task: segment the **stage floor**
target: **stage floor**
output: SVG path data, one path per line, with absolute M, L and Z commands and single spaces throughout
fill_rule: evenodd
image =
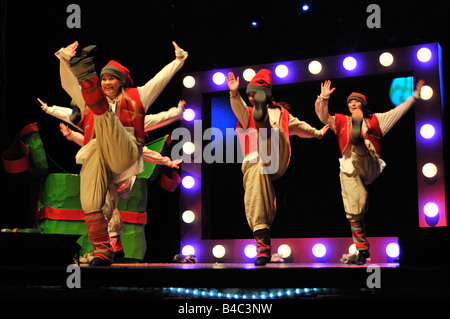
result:
M 68 283 L 73 281 L 75 272 L 64 267 L 50 267 L 2 266 L 0 270 L 0 296 L 8 298 L 32 298 L 36 299 L 57 298 L 113 298 L 178 299 L 330 299 L 355 298 L 401 299 L 410 298 L 443 298 L 450 299 L 450 284 L 448 268 L 435 266 L 419 267 L 403 267 L 396 263 L 370 263 L 361 266 L 336 263 L 274 263 L 261 267 L 257 267 L 250 263 L 208 263 L 186 264 L 164 263 L 138 263 L 134 264 L 115 264 L 110 267 L 90 267 L 82 264 L 78 271 L 80 288 L 69 288 Z

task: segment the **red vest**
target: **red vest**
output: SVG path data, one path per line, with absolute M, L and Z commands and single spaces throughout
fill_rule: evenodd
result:
M 133 127 L 135 136 L 139 142 L 144 143 L 145 140 L 144 123 L 145 112 L 140 98 L 139 93 L 137 88 L 128 88 L 124 91 L 128 97 L 135 101 L 136 105 L 136 111 L 130 100 L 129 102 L 122 94 L 120 102 L 117 107 L 116 112 L 118 115 L 120 121 L 124 127 Z M 93 137 L 94 119 L 94 115 L 90 110 L 84 117 L 80 123 L 83 122 L 84 126 L 84 142 L 85 146 Z
M 336 131 L 336 135 L 338 139 L 338 142 L 341 153 L 343 155 L 350 142 L 351 126 L 351 117 L 344 115 L 336 113 L 335 115 Z M 380 156 L 380 142 L 382 135 L 378 120 L 375 114 L 370 119 L 366 118 L 364 120 L 367 126 L 368 130 L 366 133 L 366 137 L 373 145 L 378 156 Z
M 253 152 L 258 151 L 257 138 L 258 131 L 255 124 L 252 113 L 253 113 L 253 107 L 248 107 L 249 111 L 249 121 L 248 125 L 247 130 L 244 131 L 242 126 L 240 122 L 238 122 L 237 127 L 237 131 L 242 152 L 243 152 L 244 157 Z M 282 129 L 286 137 L 289 143 L 289 127 L 288 129 L 289 121 L 289 113 L 285 108 L 280 108 L 281 114 L 280 128 Z M 290 143 L 289 148 L 290 150 Z

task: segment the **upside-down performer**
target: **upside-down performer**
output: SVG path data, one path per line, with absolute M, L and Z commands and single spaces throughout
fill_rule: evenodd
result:
M 113 203 L 117 201 L 117 188 L 127 184 L 131 187 L 134 176 L 143 171 L 143 148 L 145 140 L 144 125 L 145 115 L 149 107 L 159 95 L 176 72 L 182 67 L 188 55 L 174 41 L 176 59 L 167 65 L 153 78 L 143 86 L 134 87 L 128 69 L 112 59 L 102 70 L 100 79 L 95 71 L 94 56 L 97 47 L 93 45 L 83 48 L 80 57 L 75 57 L 75 52 L 69 56 L 59 54 L 61 59 L 65 59 L 69 64 L 72 74 L 76 77 L 81 88 L 82 97 L 90 112 L 81 111 L 82 114 L 87 114 L 84 119 L 84 145 L 76 155 L 77 163 L 82 164 L 80 175 L 80 199 L 88 232 L 88 236 L 93 246 L 95 256 L 89 265 L 94 266 L 107 266 L 112 264 L 114 256 L 108 233 L 108 222 L 103 213 L 102 208 L 105 203 L 107 192 L 111 195 Z M 78 107 L 84 103 L 77 103 Z

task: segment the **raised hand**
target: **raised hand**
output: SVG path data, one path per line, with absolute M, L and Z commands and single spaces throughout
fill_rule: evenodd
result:
M 416 85 L 415 92 L 414 96 L 420 96 L 420 94 L 421 90 L 425 83 L 425 81 L 421 79 L 420 79 Z
M 226 78 L 228 85 L 229 88 L 231 92 L 236 93 L 238 93 L 237 92 L 239 88 L 239 77 L 235 78 L 235 75 L 231 72 L 228 73 L 228 78 Z M 235 95 L 234 93 L 233 95 Z
M 184 160 L 182 159 L 177 159 L 173 161 L 171 165 L 171 167 L 178 169 L 180 168 L 179 165 Z
M 320 131 L 322 134 L 320 138 L 322 138 L 328 130 L 329 128 L 329 124 L 326 124 Z
M 41 109 L 46 112 L 47 112 L 48 108 L 48 105 L 38 98 L 36 99 L 40 102 L 41 106 Z
M 67 136 L 71 134 L 72 132 L 72 131 L 68 126 L 63 123 L 60 123 L 60 130 L 63 135 L 63 136 Z
M 330 89 L 331 85 L 331 81 L 329 80 L 328 80 L 323 83 L 321 83 L 321 96 L 323 97 L 327 97 L 331 95 L 335 90 L 337 88 L 334 88 Z
M 78 41 L 75 41 L 75 42 L 64 48 L 63 49 L 64 54 L 68 56 L 69 58 L 69 59 L 75 56 L 76 54 L 76 50 L 78 46 Z
M 176 58 L 178 59 L 182 59 L 186 57 L 187 56 L 187 52 L 183 50 L 183 49 L 179 47 L 175 41 L 172 41 L 173 46 L 174 46 Z
M 186 101 L 182 100 L 180 100 L 178 104 L 178 107 L 177 108 L 181 110 L 181 113 L 183 113 L 185 109 Z

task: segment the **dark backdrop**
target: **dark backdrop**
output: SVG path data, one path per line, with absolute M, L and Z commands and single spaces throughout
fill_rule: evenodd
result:
M 381 9 L 381 29 L 368 29 L 366 7 L 373 1 L 313 1 L 311 11 L 304 15 L 299 9 L 301 1 L 276 1 L 262 0 L 199 1 L 179 0 L 131 1 L 76 1 L 81 9 L 81 29 L 69 29 L 66 24 L 67 8 L 73 1 L 41 1 L 37 2 L 1 1 L 0 28 L 1 64 L 0 151 L 4 150 L 24 125 L 37 121 L 49 160 L 50 172 L 79 172 L 80 167 L 73 162 L 78 147 L 66 141 L 59 131 L 59 121 L 43 113 L 36 98 L 40 98 L 49 104 L 66 105 L 71 101 L 60 85 L 58 60 L 52 55 L 58 49 L 78 40 L 81 47 L 96 43 L 99 49 L 96 59 L 97 68 L 101 68 L 111 59 L 116 59 L 129 68 L 136 85 L 142 85 L 173 58 L 172 39 L 189 52 L 189 57 L 184 67 L 174 78 L 148 112 L 156 113 L 176 104 L 181 97 L 181 73 L 230 67 L 318 57 L 439 41 L 443 49 L 444 63 L 444 84 L 447 88 L 449 42 L 446 33 L 449 17 L 448 11 L 442 8 L 443 1 L 430 2 L 414 1 L 377 1 Z M 316 235 L 315 229 L 331 229 L 330 234 L 348 233 L 342 208 L 330 203 L 339 202 L 338 179 L 338 151 L 335 139 L 329 132 L 322 141 L 292 138 L 292 161 L 286 176 L 275 182 L 280 212 L 273 226 L 274 236 Z M 400 214 L 399 210 L 413 205 L 408 179 L 415 175 L 415 158 L 401 158 L 398 152 L 388 151 L 413 144 L 412 111 L 385 137 L 383 157 L 388 164 L 385 171 L 371 189 L 369 223 L 382 234 L 393 234 L 409 216 Z M 179 250 L 179 190 L 169 193 L 150 183 L 147 231 L 149 261 L 170 261 Z M 1 193 L 0 227 L 32 227 L 34 222 L 36 182 L 28 173 L 13 175 L 0 171 Z M 304 157 L 304 151 L 312 149 L 329 174 L 322 184 L 327 200 L 318 200 L 312 208 L 305 209 L 304 196 L 296 196 L 287 180 L 287 176 L 297 176 L 296 193 L 304 193 L 307 182 L 321 179 L 311 170 L 299 170 L 312 156 Z M 301 94 L 293 93 L 290 87 L 274 89 L 275 96 L 293 104 L 293 114 L 315 126 L 321 125 L 311 112 L 314 100 L 319 91 L 317 82 L 296 87 Z M 359 87 L 355 78 L 348 89 L 367 92 L 369 103 L 375 107 L 385 106 L 377 91 L 373 93 L 368 89 L 374 85 L 367 81 L 367 87 Z M 348 93 L 346 85 L 339 80 L 331 79 L 338 89 L 333 96 L 332 106 L 338 108 Z M 150 140 L 170 133 L 177 123 L 150 133 Z M 394 205 L 388 207 L 389 212 L 377 206 L 379 197 Z M 236 212 L 243 231 L 246 227 L 242 212 Z M 239 184 L 240 173 L 237 169 L 232 185 Z M 259 28 L 251 28 L 250 21 L 259 20 Z M 384 191 L 386 185 L 398 185 L 392 191 Z M 396 177 L 396 167 L 406 176 Z M 287 207 L 294 197 L 295 208 Z M 389 214 L 395 222 L 387 222 Z M 324 228 L 316 227 L 317 223 L 323 224 Z

